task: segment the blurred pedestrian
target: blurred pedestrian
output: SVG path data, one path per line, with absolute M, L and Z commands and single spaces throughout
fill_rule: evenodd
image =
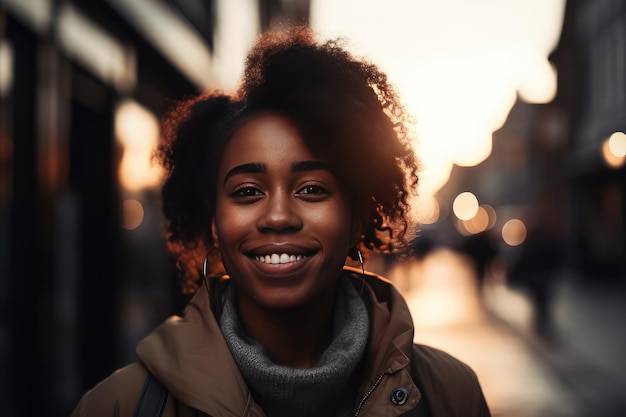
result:
M 468 255 L 473 265 L 476 278 L 476 287 L 478 296 L 482 298 L 483 287 L 486 280 L 488 272 L 494 260 L 498 254 L 497 246 L 492 241 L 487 231 L 483 231 L 470 235 L 464 238 L 461 244 L 461 252 Z
M 538 335 L 549 340 L 554 336 L 552 313 L 552 303 L 554 296 L 554 289 L 558 274 L 563 262 L 563 254 L 559 239 L 553 230 L 553 226 L 548 222 L 540 210 L 530 210 L 526 216 L 527 235 L 525 241 L 519 246 L 519 253 L 515 260 L 509 273 L 508 281 L 510 285 L 526 291 L 533 306 L 533 328 Z
M 533 305 L 533 327 L 537 334 L 543 337 L 549 338 L 553 335 L 552 310 L 552 304 L 554 289 L 554 284 L 557 277 L 558 268 L 561 262 L 561 254 L 556 242 L 549 239 L 544 236 L 532 234 L 528 236 L 521 248 L 521 253 L 516 263 L 509 279 L 512 284 L 526 290 Z
M 385 75 L 376 66 L 354 58 L 336 42 L 318 43 L 306 28 L 285 33 L 264 35 L 249 54 L 241 90 L 234 96 L 212 93 L 183 102 L 168 119 L 159 157 L 168 174 L 163 187 L 163 205 L 168 224 L 168 242 L 185 279 L 185 291 L 195 292 L 182 318 L 173 316 L 137 345 L 138 362 L 123 368 L 86 393 L 74 411 L 75 416 L 131 416 L 139 403 L 138 416 L 148 407 L 169 416 L 329 416 L 378 415 L 489 416 L 489 412 L 476 377 L 470 368 L 440 350 L 413 344 L 413 324 L 405 301 L 389 282 L 360 268 L 343 267 L 347 256 L 362 260 L 361 249 L 376 250 L 406 245 L 409 222 L 408 198 L 416 186 L 418 166 L 408 134 L 406 115 Z M 391 238 L 383 243 L 381 233 Z

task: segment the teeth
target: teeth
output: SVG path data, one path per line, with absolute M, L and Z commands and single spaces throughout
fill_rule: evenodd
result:
M 303 255 L 290 255 L 285 253 L 279 254 L 275 253 L 270 255 L 258 256 L 254 259 L 263 263 L 274 264 L 283 264 L 295 262 L 305 258 Z

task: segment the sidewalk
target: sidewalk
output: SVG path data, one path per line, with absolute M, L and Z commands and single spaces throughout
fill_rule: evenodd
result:
M 624 350 L 613 342 L 602 343 L 602 351 L 597 348 L 598 342 L 588 341 L 587 346 L 577 341 L 582 335 L 585 339 L 584 322 L 576 313 L 595 323 L 594 316 L 583 311 L 575 291 L 559 290 L 560 297 L 557 306 L 557 317 L 570 325 L 562 330 L 559 344 L 545 345 L 531 334 L 529 324 L 532 311 L 525 297 L 501 285 L 487 289 L 484 300 L 477 293 L 473 272 L 465 259 L 448 250 L 442 249 L 431 253 L 421 261 L 411 260 L 396 264 L 386 274 L 406 297 L 416 325 L 415 341 L 447 351 L 470 365 L 479 377 L 493 417 L 613 417 L 626 415 L 620 403 L 626 392 L 614 373 L 622 374 L 623 369 L 615 371 Z M 603 358 L 604 365 L 583 359 L 589 351 Z M 368 268 L 376 272 L 382 272 L 375 258 Z M 606 313 L 612 320 L 612 331 L 616 331 L 617 321 L 612 313 Z M 597 297 L 603 306 L 607 300 Z M 595 306 L 588 306 L 602 311 L 606 309 Z M 598 326 L 593 326 L 599 333 L 602 329 Z
M 577 396 L 587 413 L 579 415 L 600 416 L 626 416 L 626 327 L 623 322 L 626 312 L 626 289 L 584 285 L 570 276 L 564 275 L 557 281 L 553 303 L 554 334 L 550 340 L 544 340 L 536 336 L 531 327 L 532 309 L 523 292 L 511 290 L 502 285 L 492 287 L 487 295 L 489 311 L 499 320 L 522 338 L 544 361 L 556 374 L 565 386 Z M 524 313 L 515 315 L 510 305 L 526 306 L 517 310 Z

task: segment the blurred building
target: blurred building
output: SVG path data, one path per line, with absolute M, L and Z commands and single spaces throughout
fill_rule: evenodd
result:
M 508 221 L 519 218 L 525 226 L 524 234 L 527 240 L 538 235 L 557 242 L 561 252 L 558 262 L 580 278 L 590 281 L 626 283 L 626 226 L 625 215 L 626 179 L 624 150 L 626 123 L 626 3 L 619 0 L 568 0 L 560 42 L 549 58 L 557 70 L 558 88 L 554 101 L 546 104 L 530 104 L 518 99 L 503 126 L 493 134 L 493 150 L 489 158 L 475 167 L 454 167 L 451 178 L 439 195 L 444 214 L 449 213 L 442 223 L 456 224 L 455 235 L 472 235 L 456 217 L 447 209 L 458 194 L 465 191 L 473 192 L 479 201 L 494 208 L 494 219 L 489 225 L 489 233 L 513 264 L 524 244 L 519 242 L 512 246 L 503 241 L 503 229 Z M 614 148 L 610 150 L 609 145 L 612 135 Z
M 158 322 L 184 305 L 174 268 L 166 252 L 156 179 L 135 168 L 147 162 L 129 159 L 135 149 L 151 149 L 158 138 L 158 121 L 175 101 L 208 89 L 218 88 L 217 52 L 228 57 L 234 32 L 247 32 L 250 36 L 275 25 L 307 22 L 309 1 L 111 0 L 0 0 L 0 416 L 68 415 L 83 391 L 134 357 L 132 345 Z M 235 8 L 247 6 L 245 15 Z
M 624 144 L 623 135 L 611 136 L 616 132 L 626 132 L 626 3 L 619 0 L 568 0 L 563 32 L 559 45 L 551 57 L 559 73 L 558 93 L 553 103 L 566 114 L 569 129 L 568 144 L 564 173 L 564 179 L 568 192 L 568 236 L 571 240 L 570 251 L 572 263 L 592 279 L 608 278 L 626 282 L 626 221 L 625 217 L 626 173 L 623 154 L 609 148 L 611 144 Z
M 155 178 L 135 169 L 139 162 L 127 158 L 135 146 L 149 150 L 158 134 L 158 121 L 177 99 L 226 84 L 222 77 L 232 72 L 224 61 L 241 59 L 237 54 L 253 36 L 266 29 L 308 21 L 309 0 L 0 0 L 0 416 L 68 415 L 81 393 L 116 368 L 132 360 L 134 343 L 165 316 L 183 308 L 176 273 L 166 253 Z M 606 152 L 608 138 L 616 131 L 626 131 L 626 3 L 620 0 L 568 0 L 561 41 L 551 57 L 558 71 L 558 94 L 551 104 L 535 105 L 517 101 L 505 125 L 495 133 L 491 157 L 475 168 L 455 167 L 450 181 L 440 193 L 442 222 L 449 242 L 452 231 L 459 239 L 483 228 L 503 247 L 501 232 L 509 220 L 519 218 L 560 239 L 568 265 L 591 279 L 624 280 L 626 268 L 625 166 Z M 457 221 L 451 213 L 452 200 L 460 191 L 471 191 L 498 214 L 481 227 Z

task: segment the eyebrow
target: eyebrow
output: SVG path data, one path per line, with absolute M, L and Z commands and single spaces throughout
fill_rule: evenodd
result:
M 255 173 L 262 173 L 266 171 L 266 167 L 265 164 L 259 163 L 248 163 L 233 167 L 225 176 L 224 181 L 224 185 L 228 179 L 233 176 L 238 174 Z
M 267 169 L 265 164 L 261 163 L 248 163 L 236 166 L 229 170 L 224 179 L 224 185 L 230 177 L 239 174 L 247 174 L 264 173 Z M 310 171 L 323 170 L 331 172 L 331 169 L 329 164 L 319 161 L 306 161 L 296 162 L 292 164 L 292 172 L 306 172 Z
M 307 161 L 297 162 L 292 165 L 292 172 L 303 172 L 321 170 L 331 171 L 331 168 L 329 164 L 319 161 L 311 160 L 313 161 Z

